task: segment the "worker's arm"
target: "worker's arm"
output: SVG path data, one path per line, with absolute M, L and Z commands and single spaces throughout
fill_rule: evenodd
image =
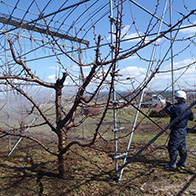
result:
M 171 112 L 172 104 L 168 101 L 166 101 L 165 111 L 167 114 L 171 114 Z
M 194 118 L 195 117 L 192 111 L 190 109 L 190 115 L 189 120 L 191 120 L 191 122 Z

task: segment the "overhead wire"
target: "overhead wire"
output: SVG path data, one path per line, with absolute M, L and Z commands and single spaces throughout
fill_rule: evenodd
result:
M 37 58 L 38 59 L 34 58 L 33 60 L 37 60 L 42 59 L 44 59 L 44 56 L 43 58 L 41 57 Z M 52 57 L 52 55 L 51 55 L 49 56 L 48 56 L 45 58 Z M 39 47 L 38 48 L 38 49 L 42 47 L 41 46 Z M 35 49 L 33 50 L 31 51 L 33 51 L 37 50 Z M 27 53 L 32 53 L 30 51 Z M 47 7 L 46 5 L 45 9 Z M 94 47 L 96 47 L 95 45 Z M 92 46 L 91 48 L 93 48 Z M 58 55 L 60 55 L 59 53 Z M 31 59 L 30 61 L 32 61 Z M 33 2 L 33 1 L 32 0 L 32 2 Z M 96 15 L 96 12 L 95 13 Z M 23 18 L 24 18 L 24 17 L 23 16 Z M 78 17 L 78 19 L 79 19 L 79 18 Z M 99 19 L 100 19 L 100 18 L 99 17 Z M 106 43 L 106 45 L 107 45 L 107 44 Z M 28 61 L 27 60 L 27 62 L 28 62 Z
M 77 20 L 74 20 L 73 24 L 72 22 L 72 26 L 78 25 L 77 24 L 78 21 L 88 10 L 89 9 L 93 7 L 99 0 L 95 1 L 92 5 L 90 5 L 88 9 L 83 9 L 85 10 L 75 19 Z M 71 27 L 68 29 L 68 33 L 70 31 Z M 80 27 L 79 29 L 81 29 Z
M 12 16 L 14 12 L 17 8 L 17 6 L 20 1 L 21 0 L 18 0 L 15 5 L 11 13 L 10 14 L 8 19 L 7 22 L 8 23 Z M 4 25 L 5 27 L 5 24 Z
M 124 41 L 129 41 L 131 39 L 126 39 L 128 40 L 121 40 Z M 83 38 L 85 36 L 84 34 Z M 135 38 L 130 38 L 133 39 Z M 137 39 L 136 37 L 135 39 Z M 104 46 L 103 44 L 102 46 Z M 39 46 L 38 48 L 40 48 Z M 150 35 L 149 34 L 149 36 L 150 36 Z M 107 45 L 107 44 L 106 43 L 106 45 Z M 44 46 L 44 45 L 43 44 L 43 46 Z M 95 47 L 96 47 L 96 46 L 95 45 Z M 35 50 L 34 49 L 34 51 L 35 51 Z M 43 58 L 44 58 L 44 57 L 43 56 Z M 47 57 L 46 56 L 46 58 L 47 58 Z M 39 57 L 39 59 L 40 59 L 40 58 Z M 36 59 L 35 58 L 35 60 L 36 60 Z
M 15 6 L 6 2 L 5 1 L 5 0 L 4 1 L 0 1 L 0 3 L 1 3 L 9 7 L 15 7 Z M 28 14 L 30 14 L 36 16 L 40 16 L 40 12 L 39 14 L 37 13 L 31 12 L 29 9 Z M 26 9 L 20 8 L 22 7 L 17 6 L 17 9 L 21 11 L 26 12 Z M 58 23 L 59 23 L 59 21 L 53 20 L 53 22 Z M 53 1 L 55 0 L 51 0 Z M 44 8 L 44 10 L 45 10 L 45 9 Z M 67 24 L 67 26 L 68 26 L 68 25 Z
M 91 0 L 84 0 L 80 2 L 67 7 L 63 8 L 60 10 L 47 14 L 43 16 L 45 18 L 49 17 L 57 13 L 59 13 L 71 8 L 80 4 L 84 3 Z M 42 17 L 40 18 L 39 16 L 38 18 L 31 21 L 26 24 L 27 25 L 28 24 L 32 24 L 42 19 Z M 4 34 L 17 29 L 19 27 L 15 27 L 13 28 L 8 30 L 2 33 L 0 33 L 0 35 Z
M 53 0 L 49 0 L 42 10 L 40 14 L 38 16 L 42 17 L 40 15 L 45 12 L 43 11 L 46 10 L 46 9 Z M 35 27 L 37 23 L 37 21 L 35 22 L 33 27 Z M 32 1 L 35 2 L 35 0 Z M 37 4 L 37 3 L 36 2 L 36 4 Z
M 29 10 L 33 4 L 35 0 L 33 0 L 30 4 L 28 8 L 27 8 L 25 13 L 20 21 L 21 25 L 25 17 L 29 11 Z M 15 5 L 14 9 L 13 9 L 12 13 L 14 13 L 14 10 L 19 8 L 17 6 L 20 1 L 21 0 L 18 0 L 16 4 Z M 9 23 L 10 19 L 11 21 L 12 15 L 13 14 L 11 14 L 7 22 L 8 25 Z
M 31 4 L 27 10 L 26 11 L 26 12 L 23 17 L 21 21 L 22 24 L 22 21 L 27 13 L 28 13 L 31 6 L 35 0 L 33 0 Z M 44 12 L 44 11 L 48 6 L 51 1 L 52 0 L 48 1 L 48 2 L 44 8 L 43 7 L 42 12 Z M 59 10 L 57 12 L 56 11 L 54 15 L 56 15 L 57 14 Z M 42 46 L 46 45 L 46 43 L 42 45 Z M 15 10 L 17 7 L 18 6 L 15 6 Z M 38 50 L 41 46 L 37 48 Z M 36 49 L 32 50 L 32 51 L 36 51 L 34 50 Z M 23 56 L 26 55 L 25 53 Z M 64 2 L 63 6 L 65 4 Z M 48 41 L 47 45 L 49 43 Z M 77 6 L 79 5 L 78 3 Z M 29 51 L 28 53 L 30 53 Z M 18 2 L 19 2 L 19 1 L 18 0 Z M 61 12 L 61 9 L 60 10 Z M 51 21 L 52 21 L 52 20 L 51 19 Z M 35 26 L 35 25 L 34 24 L 34 26 Z
M 62 27 L 64 23 L 69 17 L 77 8 L 79 5 L 76 6 L 67 11 L 67 13 L 63 14 L 62 18 L 64 18 L 60 25 L 59 26 L 57 30 L 58 31 L 59 31 L 61 27 Z M 72 26 L 71 24 L 70 29 Z M 67 32 L 66 32 L 67 34 L 69 33 Z
M 67 0 L 58 8 L 57 12 L 58 11 L 61 10 L 64 5 L 69 1 Z M 49 26 L 50 24 L 54 19 L 54 17 L 58 14 L 56 13 L 55 13 L 50 20 L 48 24 Z M 57 30 L 58 32 L 58 29 Z
M 90 24 L 85 28 L 88 28 L 84 34 L 82 38 L 83 40 L 84 38 L 87 34 L 87 33 L 94 27 L 92 26 L 96 24 L 104 17 L 110 12 L 108 11 L 104 11 L 106 12 L 102 14 L 102 16 L 97 19 L 93 24 L 93 25 L 91 24 Z M 86 21 L 85 22 L 82 26 L 82 28 L 90 21 L 92 20 L 94 16 L 96 16 L 101 10 L 103 13 L 103 8 L 104 8 L 109 5 L 109 2 L 107 3 L 97 10 L 91 17 L 92 18 L 88 17 L 90 18 Z

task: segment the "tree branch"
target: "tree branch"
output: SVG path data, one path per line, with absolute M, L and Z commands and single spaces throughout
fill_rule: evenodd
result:
M 0 129 L 0 132 L 5 134 L 8 135 L 17 136 L 28 139 L 35 142 L 48 152 L 53 155 L 58 156 L 58 154 L 52 151 L 42 143 L 38 140 L 34 138 L 23 134 L 15 133 L 8 131 L 7 131 Z
M 33 99 L 28 96 L 25 92 L 15 86 L 10 82 L 8 80 L 9 85 L 13 86 L 11 87 L 13 88 L 18 92 L 29 100 L 39 112 L 40 114 L 46 122 L 46 124 L 50 125 L 49 126 L 52 130 L 53 131 L 56 133 L 56 129 L 49 120 L 39 107 L 33 100 Z
M 16 57 L 15 52 L 14 54 L 13 44 L 11 40 L 12 39 L 8 39 L 8 40 L 10 47 L 10 48 L 12 55 L 13 58 L 16 63 L 22 66 L 22 67 L 26 72 L 31 79 L 26 78 L 25 80 L 23 77 L 11 76 L 6 76 L 8 80 L 9 79 L 18 79 L 28 81 L 35 82 L 43 86 L 51 88 L 54 88 L 54 84 L 53 83 L 49 83 L 45 82 L 44 81 L 40 79 L 31 72 L 31 68 L 30 70 L 22 60 L 18 60 Z M 1 77 L 1 79 L 6 79 L 2 77 Z

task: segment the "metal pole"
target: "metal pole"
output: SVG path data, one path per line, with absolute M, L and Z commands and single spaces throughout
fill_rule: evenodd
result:
M 29 127 L 38 119 L 39 115 L 36 115 L 29 125 L 28 128 L 24 131 L 23 135 L 24 135 L 31 129 Z M 23 138 L 24 137 L 20 137 L 16 143 L 13 147 L 11 151 L 9 152 L 8 156 L 10 156 L 18 145 Z M 47 105 L 50 100 L 50 97 L 52 97 L 54 94 L 54 92 L 53 92 L 45 103 L 44 104 L 41 108 L 43 108 Z
M 130 163 L 139 155 L 149 146 L 153 143 L 168 129 L 178 120 L 189 110 L 194 106 L 196 105 L 196 101 L 194 101 L 183 113 L 178 116 L 173 120 L 163 129 L 155 136 L 143 147 L 134 155 L 127 160 L 127 162 L 122 165 L 116 173 L 122 171 L 123 168 Z M 115 177 L 113 176 L 115 175 L 111 176 L 111 177 Z
M 173 35 L 171 30 L 170 33 L 170 37 L 171 51 L 171 78 L 172 82 L 171 80 L 172 84 L 172 103 L 174 103 L 174 79 L 173 64 Z M 170 26 L 172 26 L 172 0 L 170 0 Z
M 11 148 L 10 148 L 8 156 L 9 157 L 13 152 L 21 141 L 23 137 L 20 137 L 11 150 Z M 30 126 L 26 129 L 23 134 L 27 133 L 30 129 L 29 127 L 36 121 L 38 117 L 38 114 L 31 122 L 29 125 Z M 26 40 L 24 36 L 24 42 L 25 54 L 26 52 Z M 47 103 L 49 102 L 50 98 L 50 96 L 48 100 L 48 101 L 47 100 L 43 106 L 43 109 Z M 26 55 L 24 58 L 24 62 L 26 63 Z M 51 95 L 52 97 L 54 93 L 52 93 Z M 26 29 L 24 32 L 25 35 L 26 31 Z M 28 86 L 27 84 L 26 87 Z
M 118 140 L 117 129 L 117 124 L 116 117 L 117 119 L 116 107 L 117 101 L 116 99 L 115 84 L 113 84 L 113 112 L 114 130 L 113 128 L 114 134 L 114 140 L 115 152 L 115 156 L 117 155 L 118 147 L 118 143 L 117 138 Z M 113 53 L 114 52 L 113 49 L 114 44 L 113 33 L 113 0 L 110 0 L 110 25 L 111 41 L 111 58 L 112 60 L 114 56 Z M 117 172 L 118 169 L 118 159 L 115 159 L 115 168 Z
M 152 16 L 160 21 L 163 19 L 157 17 L 154 13 L 152 13 L 148 10 L 133 0 L 128 0 L 130 1 L 137 6 Z M 164 21 L 161 22 L 168 26 L 171 26 L 169 24 Z
M 9 87 L 7 81 L 6 84 L 6 104 L 7 112 L 6 110 L 7 115 L 7 119 L 8 131 L 10 130 L 10 120 L 9 107 L 10 103 L 9 105 L 9 98 L 10 100 L 9 95 Z M 8 45 L 7 38 L 7 33 L 5 33 L 5 61 L 6 73 L 8 76 L 9 72 L 8 63 L 7 54 L 7 50 L 8 46 L 6 45 Z M 8 139 L 8 149 L 10 153 L 11 150 L 11 137 L 9 134 Z
M 81 86 L 81 84 L 82 84 L 84 80 L 83 75 L 83 70 L 81 66 L 80 67 L 79 82 L 79 86 Z M 81 44 L 79 44 L 77 45 L 78 51 L 78 60 L 81 64 L 82 63 L 81 60 L 82 57 L 81 52 Z M 82 131 L 83 139 L 85 139 L 85 129 L 84 122 L 82 122 Z M 83 103 L 81 107 L 82 109 L 82 118 L 84 118 L 84 107 Z
M 13 152 L 18 145 L 21 141 L 23 138 L 24 137 L 20 137 L 9 153 L 8 156 L 9 157 Z M 25 130 L 23 134 L 27 133 L 30 129 L 28 128 L 37 120 L 38 116 L 36 116 L 29 125 L 29 127 Z
M 125 157 L 123 161 L 123 166 L 126 163 L 128 152 L 129 151 L 133 136 L 139 113 L 139 110 L 138 111 L 137 109 L 135 116 L 134 122 L 132 128 L 130 137 L 128 143 L 127 147 L 127 151 L 125 155 Z M 153 50 L 151 56 L 150 62 L 148 68 L 145 79 L 145 81 L 147 81 L 151 68 L 153 64 L 153 61 L 156 49 L 156 46 L 157 40 L 154 45 Z M 165 15 L 166 11 L 166 7 L 167 7 L 168 0 L 166 0 L 165 5 L 161 19 L 161 20 L 157 34 L 158 37 L 160 34 L 161 28 L 163 23 L 163 19 Z M 141 104 L 142 100 L 143 102 L 143 98 L 145 90 L 146 89 L 142 90 L 141 95 L 139 102 L 138 107 L 140 110 Z M 119 181 L 120 181 L 122 177 L 124 167 L 123 169 L 122 167 L 122 170 L 120 172 Z

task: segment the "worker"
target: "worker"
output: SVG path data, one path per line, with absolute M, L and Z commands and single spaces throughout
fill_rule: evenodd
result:
M 184 113 L 181 118 L 174 123 L 170 128 L 171 129 L 170 136 L 168 144 L 168 149 L 170 160 L 170 162 L 166 165 L 164 165 L 168 168 L 176 168 L 176 166 L 181 166 L 186 167 L 187 152 L 186 145 L 186 137 L 187 133 L 186 131 L 186 127 L 188 123 L 188 120 L 192 120 L 194 119 L 194 115 L 192 111 L 191 110 L 185 111 L 188 107 L 188 106 L 185 102 L 186 98 L 186 94 L 184 91 L 180 90 L 175 92 L 175 98 L 176 102 L 173 106 L 170 102 L 166 102 L 165 112 L 170 115 L 171 121 L 175 119 L 175 118 L 183 113 Z M 177 162 L 178 153 L 179 151 L 180 160 Z

